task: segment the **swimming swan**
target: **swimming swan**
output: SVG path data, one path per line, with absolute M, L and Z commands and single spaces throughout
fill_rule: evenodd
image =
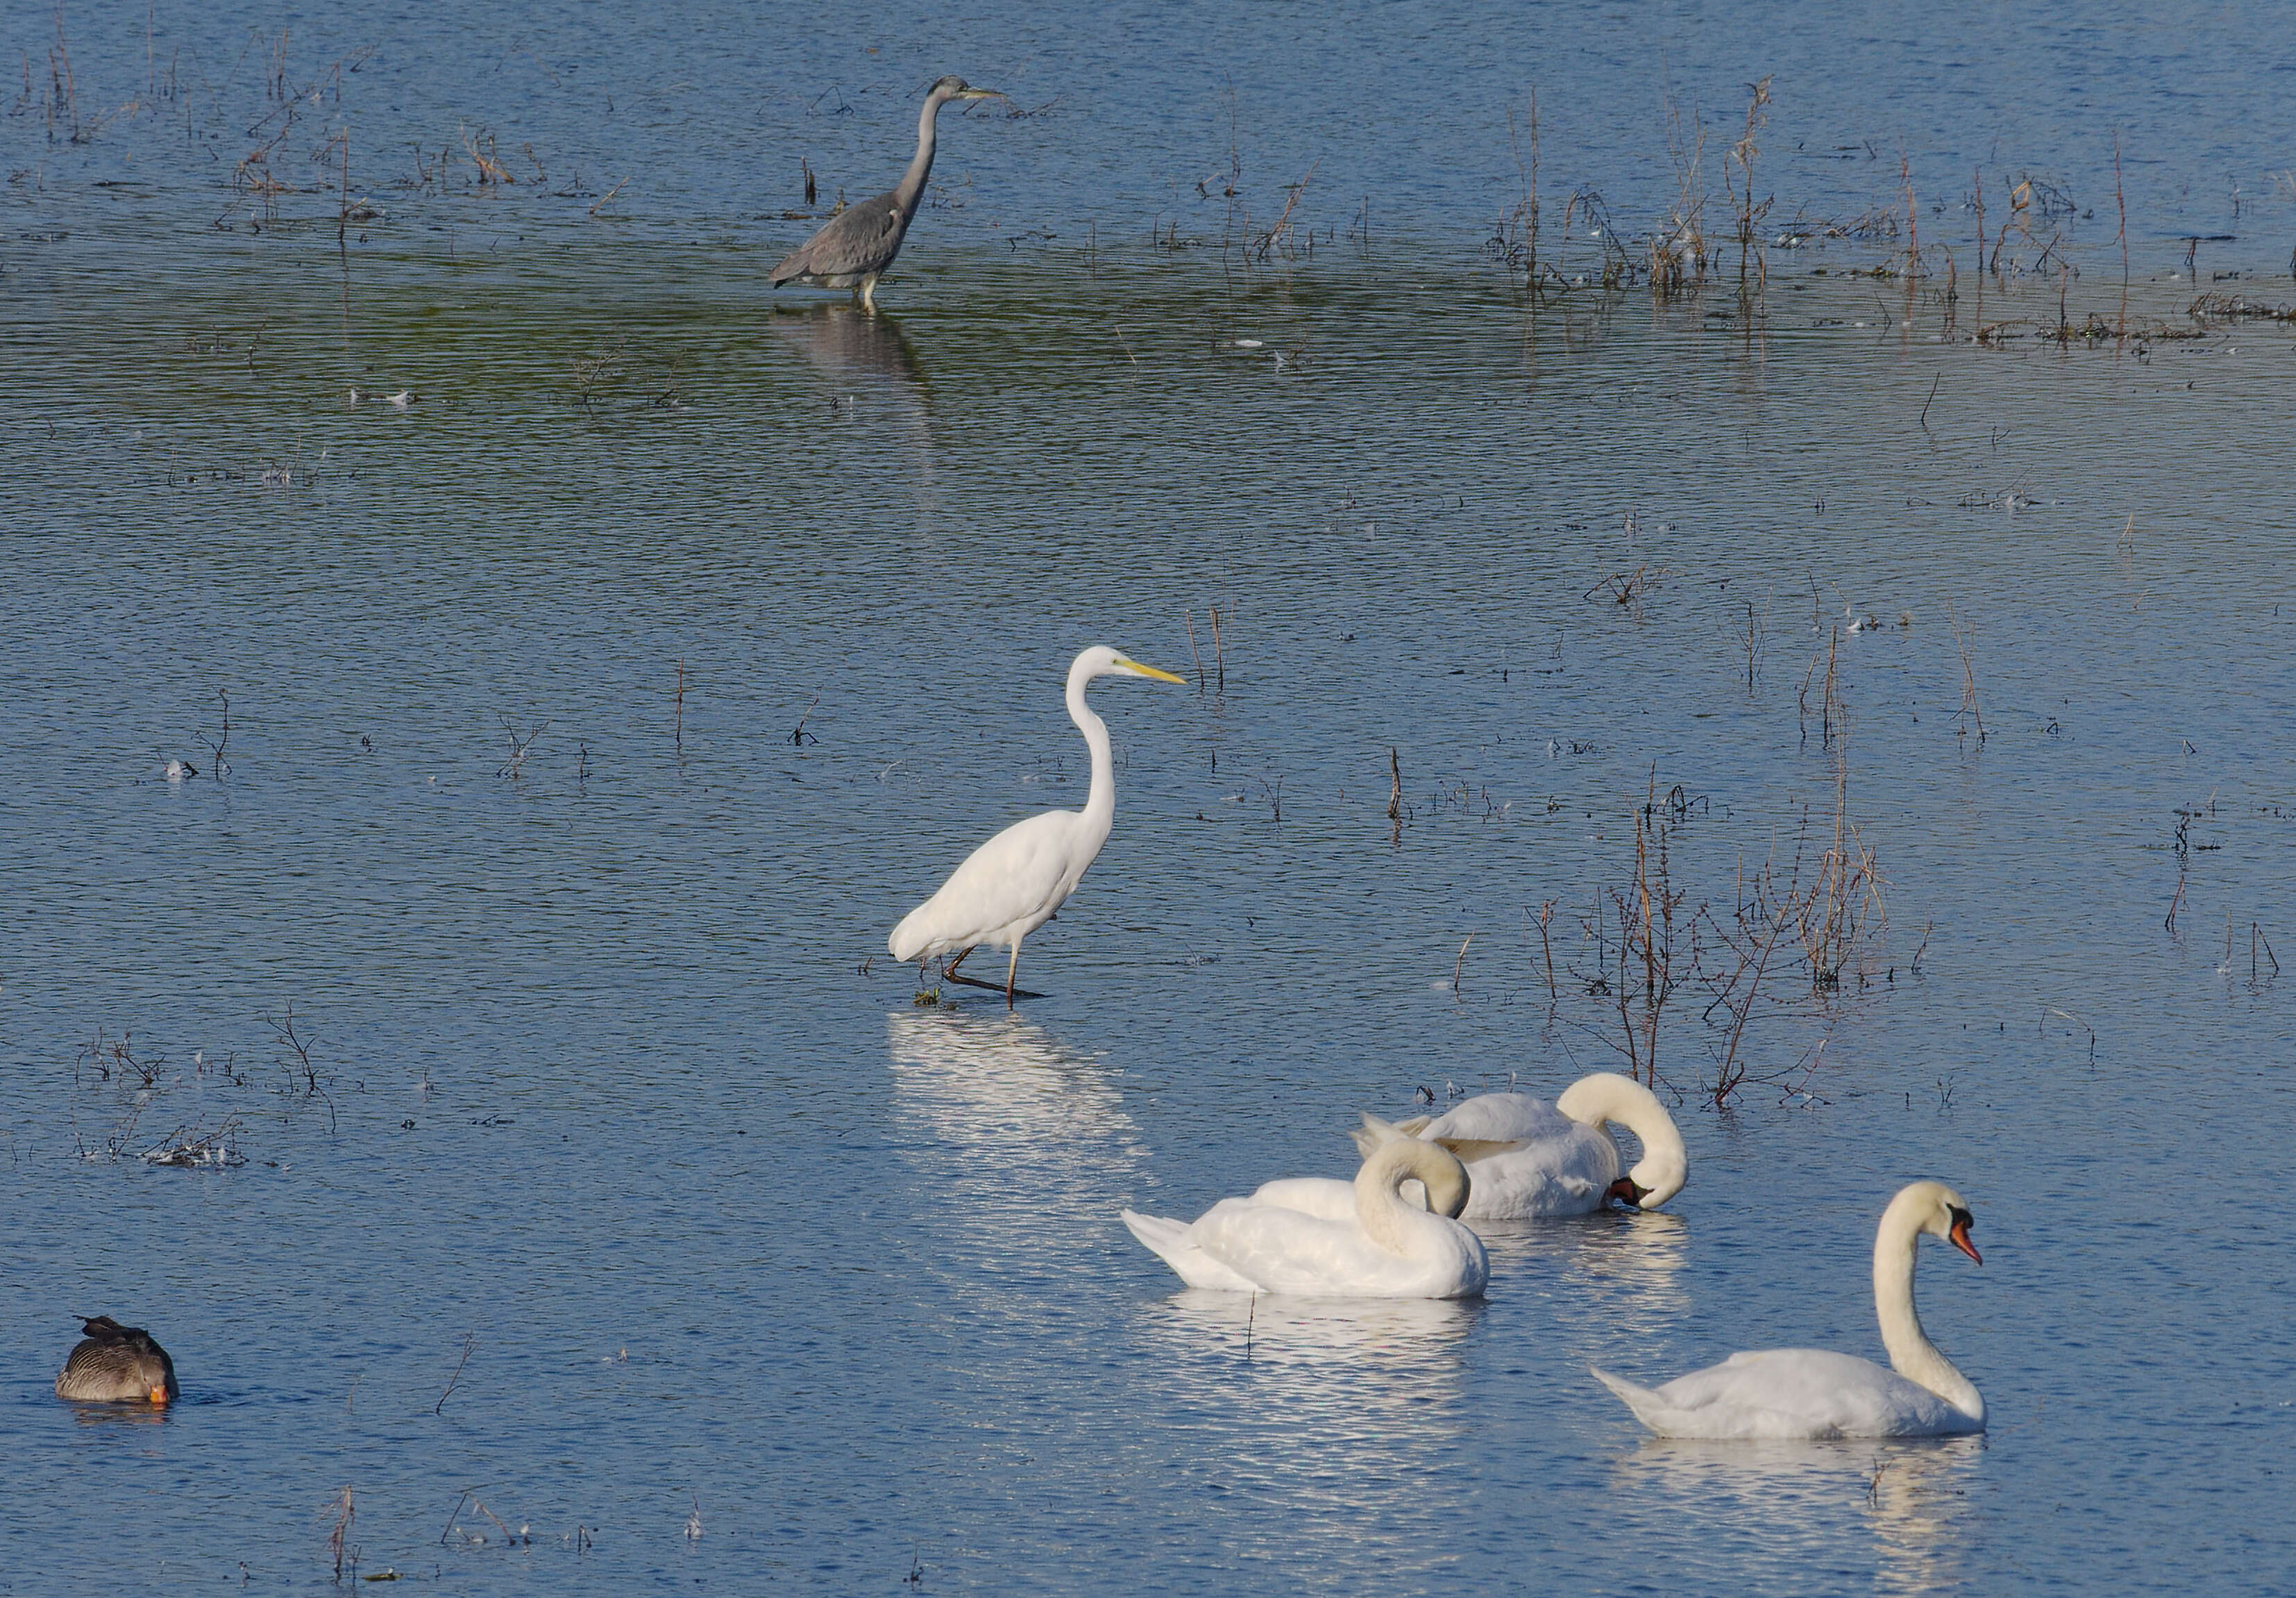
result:
M 1421 1138 L 1449 1149 L 1468 1166 L 1473 1183 L 1464 1220 L 1510 1220 L 1592 1213 L 1610 1199 L 1653 1210 L 1677 1194 L 1686 1181 L 1686 1148 L 1669 1114 L 1650 1089 L 1621 1075 L 1596 1072 L 1574 1082 L 1552 1106 L 1527 1094 L 1485 1094 L 1464 1101 L 1439 1118 L 1416 1118 L 1391 1126 L 1367 1114 L 1352 1137 L 1365 1154 L 1398 1135 Z M 1621 1176 L 1621 1155 L 1606 1122 L 1624 1124 L 1642 1143 L 1643 1159 Z
M 179 1396 L 180 1390 L 170 1356 L 144 1329 L 123 1326 L 107 1315 L 84 1319 L 84 1339 L 72 1348 L 53 1386 L 57 1397 L 70 1400 L 100 1402 L 146 1402 L 162 1406 Z
M 1296 1295 L 1444 1299 L 1471 1298 L 1482 1292 L 1488 1280 L 1488 1258 L 1480 1239 L 1455 1218 L 1469 1201 L 1471 1183 L 1459 1160 L 1433 1144 L 1406 1138 L 1391 1142 L 1367 1157 L 1352 1183 L 1320 1178 L 1287 1179 L 1267 1183 L 1248 1198 L 1224 1199 L 1193 1224 L 1122 1211 L 1122 1220 L 1140 1242 L 1168 1264 L 1190 1287 Z M 1423 1184 L 1431 1209 L 1418 1209 L 1401 1197 L 1402 1184 L 1414 1178 Z
M 1986 1405 L 1975 1387 L 1926 1339 L 1915 1307 L 1914 1282 L 1918 1237 L 1924 1233 L 1947 1239 L 1980 1265 L 1982 1260 L 1968 1235 L 1973 1219 L 1964 1199 L 1942 1184 L 1923 1180 L 1905 1187 L 1883 1211 L 1874 1250 L 1874 1280 L 1877 1315 L 1893 1370 L 1847 1355 L 1812 1349 L 1782 1349 L 1736 1353 L 1726 1361 L 1650 1390 L 1595 1370 L 1592 1372 L 1652 1431 L 1666 1437 L 1703 1438 L 1814 1438 L 1941 1436 L 1984 1431 Z

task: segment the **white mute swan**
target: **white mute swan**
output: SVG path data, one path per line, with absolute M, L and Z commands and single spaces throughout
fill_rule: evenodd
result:
M 947 979 L 991 988 L 997 985 L 956 975 L 956 969 L 973 947 L 983 943 L 1007 946 L 1011 951 L 1004 992 L 1011 1009 L 1021 938 L 1053 917 L 1104 845 L 1112 827 L 1115 799 L 1111 743 L 1106 725 L 1085 702 L 1085 687 L 1095 676 L 1118 673 L 1181 684 L 1180 676 L 1135 661 L 1107 646 L 1094 646 L 1077 655 L 1068 674 L 1065 705 L 1085 736 L 1090 754 L 1090 785 L 1082 811 L 1054 810 L 1033 815 L 1007 828 L 972 852 L 932 897 L 901 920 L 888 939 L 891 955 L 902 963 L 955 953 L 943 974 Z
M 1404 1135 L 1441 1144 L 1463 1160 L 1472 1174 L 1472 1195 L 1462 1218 L 1470 1221 L 1521 1219 L 1593 1213 L 1609 1199 L 1654 1210 L 1677 1194 L 1686 1182 L 1686 1148 L 1670 1115 L 1651 1090 L 1624 1076 L 1596 1072 L 1574 1082 L 1552 1106 L 1527 1094 L 1484 1094 L 1464 1101 L 1439 1118 L 1416 1118 L 1392 1126 L 1367 1114 L 1352 1137 L 1366 1157 L 1384 1142 Z M 1620 1149 L 1606 1123 L 1614 1121 L 1628 1127 L 1642 1143 L 1643 1159 L 1622 1176 Z
M 1365 1161 L 1352 1183 L 1322 1178 L 1287 1179 L 1267 1183 L 1248 1198 L 1226 1198 L 1192 1224 L 1122 1211 L 1122 1220 L 1141 1242 L 1166 1261 L 1190 1287 L 1296 1295 L 1447 1299 L 1478 1296 L 1488 1282 L 1488 1257 L 1480 1239 L 1454 1218 L 1468 1201 L 1471 1184 L 1459 1160 L 1433 1144 L 1401 1138 L 1381 1148 Z M 1414 1179 L 1423 1184 L 1432 1210 L 1417 1209 L 1400 1195 L 1403 1183 Z
M 1595 1370 L 1592 1372 L 1652 1431 L 1666 1437 L 1705 1438 L 1819 1438 L 1955 1435 L 1985 1430 L 1985 1405 L 1977 1389 L 1925 1336 L 1915 1307 L 1914 1282 L 1918 1237 L 1923 1233 L 1947 1239 L 1980 1265 L 1981 1259 L 1968 1233 L 1974 1221 L 1964 1199 L 1943 1184 L 1922 1180 L 1898 1192 L 1879 1224 L 1874 1255 L 1874 1281 L 1877 1315 L 1893 1370 L 1849 1356 L 1809 1348 L 1748 1351 L 1651 1390 Z

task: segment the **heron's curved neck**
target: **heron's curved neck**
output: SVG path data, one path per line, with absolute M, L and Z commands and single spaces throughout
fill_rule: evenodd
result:
M 934 158 L 938 111 L 946 102 L 944 95 L 936 93 L 929 95 L 921 112 L 917 150 L 903 177 L 894 192 L 897 206 L 905 217 L 914 214 L 925 186 Z
M 1985 1414 L 1984 1401 L 1972 1383 L 1927 1339 L 1915 1309 L 1914 1286 L 1920 1223 L 1917 1217 L 1893 1205 L 1884 1215 L 1876 1235 L 1873 1273 L 1877 1318 L 1892 1367 L 1902 1375 L 1933 1392 L 1956 1408 L 1981 1421 Z
M 1066 689 L 1066 706 L 1072 719 L 1085 736 L 1090 753 L 1090 783 L 1087 799 L 1082 812 L 1086 823 L 1103 841 L 1113 824 L 1114 797 L 1111 744 L 1105 722 L 1087 706 L 1084 692 L 1091 677 L 1080 663 L 1071 668 Z

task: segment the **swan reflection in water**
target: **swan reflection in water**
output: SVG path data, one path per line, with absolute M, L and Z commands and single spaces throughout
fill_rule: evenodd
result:
M 1987 1445 L 1982 1435 L 1954 1438 L 1825 1442 L 1648 1438 L 1613 1465 L 1611 1482 L 1620 1491 L 1613 1502 L 1635 1504 L 1670 1541 L 1699 1545 L 1723 1568 L 1751 1562 L 1822 1561 L 1824 1569 L 1840 1570 L 1860 1523 L 1871 1533 L 1874 1588 L 1886 1593 L 1914 1594 L 1963 1589 L 1968 1580 L 1956 1555 L 1966 1542 L 1972 1501 L 1966 1496 Z
M 1588 1348 L 1614 1351 L 1619 1327 L 1670 1323 L 1689 1311 L 1689 1299 L 1678 1279 L 1687 1262 L 1689 1228 L 1684 1217 L 1672 1212 L 1610 1210 L 1581 1217 L 1477 1225 L 1491 1260 L 1491 1297 L 1532 1293 L 1559 1298 L 1575 1305 L 1570 1322 L 1585 1331 Z
M 1117 1194 L 1129 1189 L 1144 1158 L 1135 1126 L 1102 1062 L 1062 1045 L 1037 1025 L 1014 1014 L 947 1009 L 910 1009 L 888 1015 L 894 1108 L 912 1135 L 905 1139 L 904 1158 L 929 1181 L 921 1196 L 936 1231 L 964 1257 L 947 1261 L 955 1268 L 988 1270 L 997 1275 L 1058 1276 L 1071 1291 L 1087 1254 L 1105 1252 L 1091 1242 L 1111 1230 Z
M 1402 1590 L 1447 1568 L 1456 1555 L 1451 1535 L 1474 1507 L 1475 1472 L 1464 1467 L 1471 1433 L 1479 1431 L 1466 1391 L 1464 1349 L 1484 1311 L 1480 1300 L 1310 1299 L 1188 1289 L 1140 1306 L 1139 1336 L 1168 1407 L 1187 1419 L 1187 1446 L 1173 1454 L 1168 1434 L 1143 1464 L 1177 1500 L 1201 1492 L 1245 1504 L 1282 1505 L 1286 1567 L 1316 1571 L 1318 1581 L 1341 1590 Z M 1267 1535 L 1266 1521 L 1250 1516 L 1220 1517 L 1218 1524 L 1240 1540 L 1239 1557 L 1267 1557 L 1248 1544 Z

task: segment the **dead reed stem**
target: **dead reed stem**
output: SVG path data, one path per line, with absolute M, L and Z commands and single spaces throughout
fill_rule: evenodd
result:
M 459 1381 L 459 1377 L 475 1344 L 475 1332 L 467 1335 L 462 1354 L 447 1386 L 434 1407 L 434 1414 L 442 1414 L 444 1403 L 455 1389 Z
M 1193 660 L 1200 696 L 1205 691 L 1205 680 L 1195 635 L 1193 629 L 1192 608 L 1185 608 L 1184 611 L 1184 619 L 1191 646 L 1192 660 Z
M 2117 130 L 2114 136 L 2115 193 L 2118 216 L 2117 241 L 2123 267 L 2123 278 L 2116 325 L 2116 344 L 2126 340 L 2126 311 L 2129 276 L 2128 260 L 2126 235 L 2126 208 L 2122 180 L 2120 140 Z
M 357 1552 L 355 1548 L 346 1551 L 346 1538 L 356 1514 L 353 1488 L 347 1484 L 327 1507 L 336 1516 L 328 1541 L 328 1547 L 332 1558 L 334 1577 L 338 1583 L 341 1580 L 347 1558 L 356 1570 Z
M 1952 602 L 1948 600 L 1948 615 L 1958 646 L 1964 674 L 1964 693 L 1961 709 L 1956 713 L 1956 717 L 1966 715 L 1973 720 L 1980 742 L 1986 735 L 1974 684 L 1973 671 L 1966 635 L 1959 623 Z
M 1399 757 L 1395 746 L 1390 746 L 1390 771 L 1391 783 L 1390 802 L 1386 812 L 1390 821 L 1400 822 L 1402 795 L 1399 769 Z

